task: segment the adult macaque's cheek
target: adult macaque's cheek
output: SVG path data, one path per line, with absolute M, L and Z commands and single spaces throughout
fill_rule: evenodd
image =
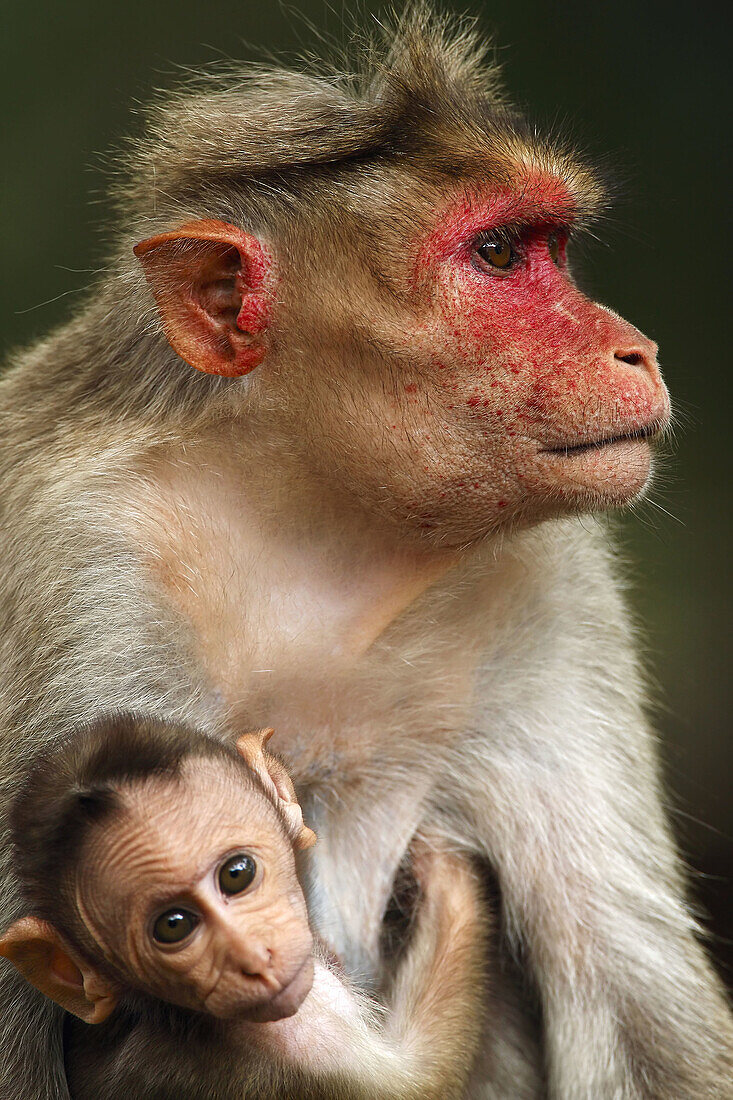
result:
M 452 440 L 452 457 L 435 470 L 438 491 L 430 519 L 457 509 L 484 515 L 489 525 L 522 515 L 525 520 L 577 505 L 577 494 L 594 493 L 598 506 L 622 504 L 645 486 L 650 470 L 650 447 L 643 439 L 602 446 L 563 462 L 549 451 L 606 442 L 617 436 L 652 434 L 668 422 L 670 402 L 656 366 L 656 347 L 626 321 L 586 298 L 544 254 L 536 264 L 507 277 L 482 276 L 465 263 L 446 268 L 436 291 L 432 319 L 422 336 L 431 335 L 430 378 L 444 439 Z
M 444 289 L 441 301 L 441 317 L 446 354 L 437 364 L 436 379 L 446 392 L 453 394 L 470 409 L 485 409 L 508 425 L 512 420 L 529 430 L 544 423 L 581 427 L 589 415 L 589 428 L 601 412 L 609 423 L 626 417 L 631 425 L 653 417 L 663 421 L 668 414 L 668 399 L 656 367 L 655 347 L 631 325 L 587 299 L 561 277 L 534 279 L 526 277 L 495 279 L 485 287 L 470 282 L 462 287 L 454 285 Z

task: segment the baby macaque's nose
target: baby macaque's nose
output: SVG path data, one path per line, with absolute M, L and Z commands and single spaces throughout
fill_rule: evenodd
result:
M 241 969 L 246 975 L 266 980 L 271 976 L 273 959 L 271 951 L 264 942 L 250 937 L 245 937 L 237 945 L 237 962 Z

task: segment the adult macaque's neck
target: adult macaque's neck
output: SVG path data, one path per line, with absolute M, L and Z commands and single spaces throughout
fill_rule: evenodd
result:
M 302 656 L 310 653 L 349 658 L 364 652 L 389 624 L 454 564 L 457 555 L 402 541 L 394 530 L 361 513 L 347 493 L 335 493 L 274 452 L 237 437 L 232 430 L 220 431 L 219 438 L 202 441 L 156 459 L 150 473 L 156 483 L 157 501 L 147 506 L 143 545 L 152 542 L 154 568 L 163 584 L 207 639 L 230 628 L 229 645 L 254 622 L 253 641 L 263 660 L 295 644 Z

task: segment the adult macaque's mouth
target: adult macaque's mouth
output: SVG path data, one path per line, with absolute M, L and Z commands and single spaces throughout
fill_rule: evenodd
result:
M 557 446 L 541 448 L 540 453 L 553 454 L 563 456 L 584 453 L 621 443 L 633 442 L 653 439 L 661 433 L 662 427 L 659 423 L 655 422 L 642 428 L 627 432 L 574 444 L 567 443 Z

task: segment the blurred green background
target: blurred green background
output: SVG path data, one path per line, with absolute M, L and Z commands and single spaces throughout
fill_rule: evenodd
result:
M 684 853 L 695 870 L 694 897 L 711 918 L 716 953 L 729 981 L 733 959 L 733 825 L 730 674 L 728 665 L 730 532 L 729 491 L 730 412 L 726 399 L 730 310 L 725 315 L 725 279 L 731 253 L 722 238 L 730 203 L 729 178 L 724 178 L 730 79 L 723 5 L 617 0 L 612 4 L 573 0 L 495 0 L 460 4 L 495 35 L 511 92 L 539 120 L 570 119 L 583 146 L 611 156 L 625 179 L 624 193 L 602 235 L 604 242 L 582 257 L 583 282 L 596 297 L 608 303 L 656 340 L 679 415 L 677 445 L 649 501 L 621 524 L 622 545 L 632 561 L 632 598 L 643 632 L 659 703 L 658 721 L 674 819 Z M 152 87 L 169 85 L 182 70 L 229 56 L 251 58 L 268 52 L 322 50 L 311 26 L 337 40 L 354 9 L 307 0 L 292 6 L 250 0 L 150 0 L 146 3 L 93 0 L 4 2 L 2 65 L 4 115 L 2 349 L 37 338 L 66 315 L 102 255 L 105 213 L 103 156 L 137 124 L 130 111 L 136 102 L 145 102 Z M 363 3 L 364 22 L 385 11 L 385 5 Z

